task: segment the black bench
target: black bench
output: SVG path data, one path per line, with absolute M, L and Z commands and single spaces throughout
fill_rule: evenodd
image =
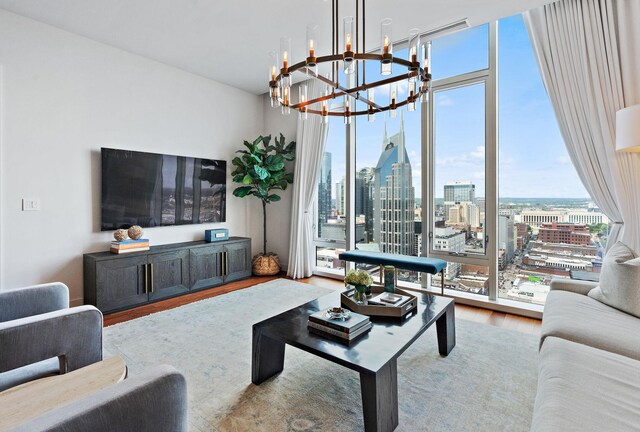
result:
M 353 250 L 339 253 L 340 260 L 381 266 L 379 271 L 382 275 L 382 266 L 392 266 L 397 269 L 421 272 L 432 274 L 441 273 L 441 284 L 442 288 L 441 293 L 444 294 L 444 288 L 445 270 L 448 263 L 442 259 L 434 258 L 420 257 L 378 252 L 359 250 Z

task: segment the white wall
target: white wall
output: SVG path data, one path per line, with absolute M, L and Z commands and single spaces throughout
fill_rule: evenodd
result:
M 256 136 L 264 130 L 264 115 L 262 98 L 139 56 L 134 55 L 4 11 L 0 11 L 0 65 L 3 81 L 0 93 L 3 115 L 0 119 L 1 218 L 0 233 L 1 290 L 50 281 L 62 281 L 69 285 L 74 304 L 79 304 L 82 296 L 82 253 L 107 250 L 112 233 L 99 231 L 100 215 L 100 147 L 109 147 L 230 160 L 244 139 Z M 155 245 L 203 238 L 203 229 L 222 226 L 228 227 L 232 235 L 255 235 L 254 215 L 248 211 L 249 202 L 231 196 L 232 184 L 229 176 L 227 199 L 227 223 L 146 229 L 146 235 Z M 41 202 L 41 212 L 21 212 L 21 198 L 38 198 Z M 273 228 L 278 237 L 284 232 Z M 260 241 L 258 236 L 253 239 L 254 246 Z
M 283 269 L 287 268 L 288 263 L 291 217 L 291 200 L 292 184 L 286 190 L 277 192 L 282 198 L 281 202 L 272 203 L 267 206 L 267 246 L 268 252 L 273 252 L 279 255 Z M 296 140 L 297 122 L 297 116 L 296 112 L 286 115 L 282 115 L 280 108 L 271 108 L 268 95 L 264 95 L 263 100 L 265 125 L 264 130 L 265 135 L 271 134 L 272 138 L 278 137 L 281 132 L 288 143 Z M 263 231 L 262 224 L 262 205 L 258 199 L 249 197 L 250 219 L 249 235 L 253 238 L 252 246 L 254 255 L 262 252 Z M 293 164 L 288 168 L 293 170 Z

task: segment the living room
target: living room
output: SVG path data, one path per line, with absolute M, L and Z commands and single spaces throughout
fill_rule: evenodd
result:
M 292 0 L 251 3 L 0 0 L 0 401 L 0 417 L 23 419 L 1 424 L 0 430 L 169 430 L 636 430 L 640 422 L 639 275 L 640 93 L 638 78 L 640 0 L 562 0 L 419 2 Z M 328 336 L 336 321 L 361 328 L 348 343 Z M 316 311 L 329 314 L 330 324 L 310 318 Z M 84 384 L 94 377 L 105 378 L 96 388 Z M 389 306 L 394 293 L 403 306 Z

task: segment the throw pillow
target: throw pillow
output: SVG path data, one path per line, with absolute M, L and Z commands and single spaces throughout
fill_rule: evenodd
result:
M 588 296 L 612 307 L 640 318 L 640 258 L 627 246 L 621 242 L 617 242 L 607 253 L 604 259 L 600 277 L 599 285 L 591 290 L 588 294 Z

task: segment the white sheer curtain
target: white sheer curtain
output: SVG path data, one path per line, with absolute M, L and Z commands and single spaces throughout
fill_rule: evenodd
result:
M 640 250 L 640 189 L 640 155 L 615 152 L 615 114 L 617 110 L 638 103 L 640 81 L 638 67 L 640 0 L 562 0 L 528 12 L 524 16 L 544 82 L 552 102 L 558 122 L 570 156 L 583 183 L 594 201 L 615 224 L 609 238 L 610 247 L 618 238 L 636 250 Z
M 305 121 L 298 119 L 296 156 L 292 200 L 292 215 L 290 237 L 290 245 L 287 275 L 293 278 L 301 278 L 311 276 L 313 268 L 315 256 L 313 244 L 313 229 L 314 223 L 313 204 L 317 189 L 319 173 L 326 142 L 328 130 L 328 124 L 324 124 L 321 117 L 310 113 Z M 308 94 L 310 99 L 320 96 L 324 85 L 320 81 L 313 79 L 308 81 Z

